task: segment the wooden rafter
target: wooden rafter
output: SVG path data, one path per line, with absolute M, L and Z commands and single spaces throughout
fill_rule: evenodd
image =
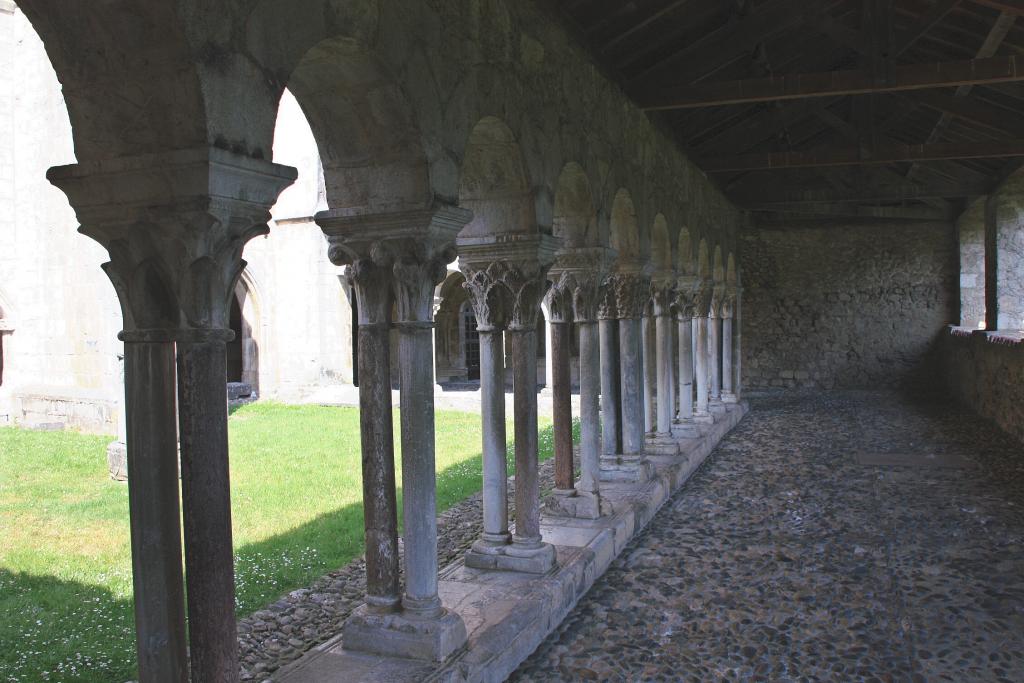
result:
M 730 157 L 710 157 L 698 162 L 705 171 L 718 173 L 787 168 L 869 165 L 959 159 L 1007 158 L 1024 156 L 1024 140 L 1015 139 L 980 142 L 954 143 L 937 143 L 921 145 L 893 144 L 868 147 L 828 148 L 800 151 L 749 154 Z
M 1024 57 L 1008 56 L 950 62 L 893 66 L 884 77 L 874 78 L 867 70 L 853 70 L 779 76 L 775 77 L 699 84 L 660 89 L 637 93 L 636 98 L 645 110 L 669 110 L 777 100 L 787 100 L 844 95 L 858 95 L 977 84 L 1012 82 L 1024 80 Z

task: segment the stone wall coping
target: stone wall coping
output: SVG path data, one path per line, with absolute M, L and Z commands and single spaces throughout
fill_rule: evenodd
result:
M 949 325 L 950 336 L 965 338 L 977 336 L 983 338 L 990 343 L 1008 346 L 1018 346 L 1024 349 L 1024 331 L 1020 332 L 1006 331 L 988 331 L 975 328 L 953 325 Z

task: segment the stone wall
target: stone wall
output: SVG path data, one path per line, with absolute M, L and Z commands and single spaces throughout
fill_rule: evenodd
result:
M 974 201 L 961 215 L 957 221 L 959 241 L 960 275 L 960 326 L 977 329 L 985 322 L 985 200 Z
M 1024 341 L 1018 336 L 1003 335 L 961 328 L 952 328 L 943 337 L 940 345 L 942 360 L 942 376 L 950 392 L 961 402 L 998 425 L 1019 440 L 1024 441 Z
M 742 356 L 742 383 L 747 390 L 778 388 L 839 388 L 893 386 L 927 379 L 935 361 L 934 348 L 938 335 L 956 314 L 956 247 L 952 225 L 946 224 L 894 223 L 876 224 L 827 224 L 752 227 L 740 234 L 740 262 L 743 275 Z

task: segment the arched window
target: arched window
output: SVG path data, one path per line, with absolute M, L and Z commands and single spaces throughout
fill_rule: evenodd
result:
M 467 371 L 467 380 L 476 381 L 480 379 L 480 344 L 476 318 L 472 307 L 467 300 L 461 307 L 461 317 L 463 332 L 465 360 Z

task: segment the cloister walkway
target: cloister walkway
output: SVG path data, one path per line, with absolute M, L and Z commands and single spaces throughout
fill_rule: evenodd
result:
M 951 405 L 914 401 L 892 393 L 858 392 L 752 399 L 752 412 L 622 554 L 556 632 L 511 677 L 516 681 L 585 680 L 733 680 L 1020 681 L 1024 678 L 1024 465 L 1021 446 L 980 420 Z

